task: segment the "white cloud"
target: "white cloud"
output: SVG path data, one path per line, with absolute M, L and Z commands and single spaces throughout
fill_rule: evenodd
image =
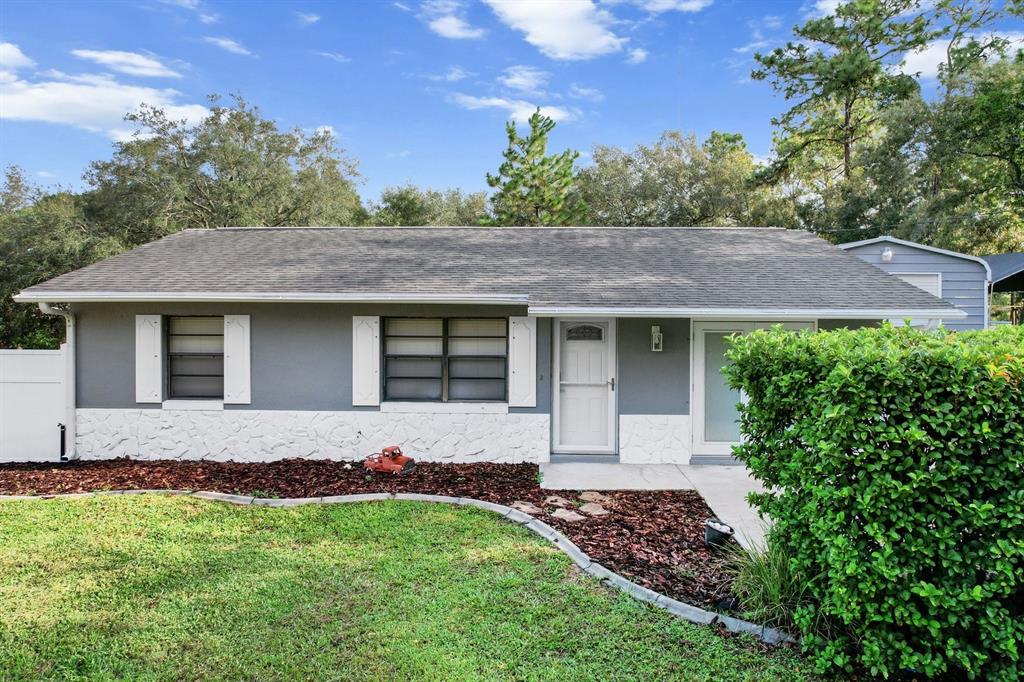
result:
M 44 170 L 36 171 L 36 176 L 47 179 L 54 178 L 58 176 L 54 173 L 49 171 Z
M 421 5 L 420 18 L 425 21 L 430 29 L 440 36 L 451 39 L 482 39 L 486 34 L 486 30 L 472 25 L 464 19 L 464 0 L 425 0 Z
M 754 31 L 751 41 L 743 46 L 733 48 L 733 51 L 737 53 L 744 54 L 754 52 L 770 46 L 775 42 L 764 38 L 760 31 Z
M 163 77 L 180 78 L 181 74 L 168 67 L 155 58 L 145 55 L 132 52 L 112 50 L 96 50 L 78 49 L 71 51 L 71 54 L 79 58 L 91 61 L 106 67 L 114 71 L 131 75 L 149 77 Z
M 317 51 L 315 54 L 339 63 L 347 63 L 352 61 L 351 58 L 341 53 L 326 51 Z
M 401 2 L 393 2 L 392 5 L 398 9 L 404 11 L 409 12 L 411 11 L 411 7 Z
M 458 106 L 470 110 L 476 110 L 494 108 L 505 110 L 510 118 L 520 124 L 525 123 L 536 110 L 537 105 L 527 101 L 500 97 L 480 97 L 458 93 L 451 98 Z M 570 121 L 577 117 L 577 112 L 566 108 L 551 106 L 540 106 L 541 113 L 557 121 Z
M 524 33 L 525 40 L 550 58 L 561 60 L 583 60 L 620 51 L 629 40 L 616 35 L 610 28 L 617 22 L 613 15 L 590 0 L 534 0 L 527 2 L 516 0 L 484 0 L 493 10 L 501 22 L 513 29 Z
M 602 101 L 605 97 L 603 93 L 599 89 L 581 86 L 575 83 L 572 83 L 568 93 L 571 98 L 586 100 L 594 102 Z
M 202 38 L 204 42 L 218 47 L 224 50 L 235 54 L 244 55 L 252 55 L 252 52 L 236 41 L 232 39 L 224 37 L 207 37 Z
M 318 15 L 313 13 L 308 13 L 296 12 L 296 16 L 298 20 L 301 25 L 306 26 L 311 25 L 318 22 L 322 18 Z
M 332 137 L 337 137 L 335 130 L 333 126 L 327 125 L 322 125 L 315 128 L 313 132 L 316 134 L 328 134 Z
M 508 88 L 529 94 L 540 94 L 547 83 L 551 74 L 536 67 L 521 65 L 515 65 L 505 69 L 503 75 L 498 77 L 498 82 Z
M 629 51 L 626 62 L 630 64 L 639 64 L 646 61 L 649 55 L 648 51 L 642 48 L 634 48 Z
M 14 70 L 21 68 L 26 68 L 34 66 L 35 62 L 24 54 L 17 45 L 8 42 L 0 43 L 0 68 Z
M 386 154 L 386 158 L 392 159 L 399 158 L 409 158 L 413 153 L 409 150 L 402 150 L 397 152 L 390 152 Z
M 763 17 L 762 22 L 763 27 L 770 30 L 776 30 L 782 27 L 783 23 L 782 17 L 773 15 Z
M 712 4 L 714 0 L 634 0 L 637 5 L 648 12 L 657 13 L 669 11 L 676 11 L 688 13 L 693 13 L 698 12 L 706 8 Z
M 474 74 L 457 65 L 455 65 L 450 67 L 445 73 L 441 74 L 428 75 L 427 78 L 434 81 L 456 82 L 464 79 Z
M 446 15 L 430 20 L 428 23 L 429 28 L 440 36 L 451 39 L 480 39 L 486 34 L 485 30 L 471 25 L 461 18 L 453 15 Z
M 159 0 L 164 4 L 180 7 L 197 13 L 199 21 L 204 24 L 210 24 L 217 23 L 220 19 L 220 15 L 214 12 L 203 9 L 199 0 Z
M 209 113 L 203 105 L 181 103 L 182 92 L 168 88 L 159 89 L 122 83 L 106 74 L 67 75 L 53 70 L 41 74 L 44 79 L 32 82 L 18 78 L 5 84 L 3 94 L 3 105 L 0 109 L 0 118 L 14 120 L 47 122 L 72 126 L 119 140 L 127 139 L 133 131 L 130 125 L 123 121 L 124 115 L 139 108 L 144 103 L 163 109 L 170 119 L 198 122 Z
M 921 50 L 907 54 L 903 65 L 899 68 L 900 72 L 911 75 L 919 73 L 922 80 L 931 80 L 937 78 L 939 65 L 946 63 L 946 49 L 949 41 L 937 40 L 928 43 Z M 1013 49 L 1019 49 L 1024 48 L 1024 32 L 1016 31 L 1009 31 L 975 36 L 982 39 L 998 36 L 1009 40 Z
M 805 10 L 805 13 L 818 16 L 825 16 L 834 15 L 839 6 L 849 0 L 815 0 L 811 6 Z

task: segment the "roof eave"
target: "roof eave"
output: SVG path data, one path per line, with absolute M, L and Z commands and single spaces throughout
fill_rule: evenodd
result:
M 454 304 L 503 305 L 527 305 L 528 294 L 473 294 L 427 293 L 406 294 L 394 293 L 366 293 L 362 294 L 273 292 L 127 292 L 105 291 L 55 291 L 26 289 L 12 298 L 18 302 L 53 302 L 57 303 L 118 302 L 240 302 L 244 303 L 267 302 L 379 303 Z
M 583 317 L 594 316 L 617 317 L 648 317 L 713 318 L 736 320 L 770 320 L 853 319 L 875 320 L 880 319 L 957 319 L 967 317 L 967 313 L 956 308 L 912 309 L 895 307 L 891 308 L 769 308 L 635 307 L 538 306 L 530 306 L 529 314 L 538 317 Z

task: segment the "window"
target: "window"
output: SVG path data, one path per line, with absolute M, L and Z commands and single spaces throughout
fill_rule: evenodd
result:
M 507 320 L 502 318 L 468 319 L 414 318 L 387 318 L 384 331 L 384 400 L 429 401 L 505 401 L 507 388 Z
M 168 394 L 170 399 L 222 399 L 224 382 L 224 317 L 169 317 L 167 325 L 167 374 Z

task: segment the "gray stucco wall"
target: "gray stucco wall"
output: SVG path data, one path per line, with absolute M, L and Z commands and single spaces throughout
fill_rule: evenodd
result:
M 486 306 L 366 305 L 272 303 L 250 304 L 79 304 L 74 307 L 77 318 L 77 401 L 80 408 L 136 408 L 134 371 L 135 355 L 134 316 L 138 314 L 187 315 L 247 314 L 251 316 L 251 370 L 252 404 L 227 406 L 232 409 L 277 410 L 331 410 L 378 409 L 352 406 L 351 337 L 352 315 L 413 316 L 493 316 L 526 315 L 523 307 Z M 551 341 L 549 320 L 538 320 L 538 407 L 515 409 L 519 412 L 548 412 L 550 408 Z
M 620 414 L 689 414 L 690 382 L 690 319 L 622 318 L 618 320 L 616 341 L 618 360 L 618 408 Z M 650 348 L 650 330 L 652 325 L 660 325 L 663 335 L 663 352 L 653 352 Z
M 967 318 L 943 320 L 944 327 L 954 330 L 980 329 L 984 327 L 986 298 L 985 283 L 987 275 L 985 268 L 981 263 L 892 242 L 877 242 L 846 249 L 852 254 L 890 273 L 940 273 L 942 298 L 968 314 Z M 894 254 L 891 262 L 883 263 L 881 257 L 883 248 L 891 248 Z

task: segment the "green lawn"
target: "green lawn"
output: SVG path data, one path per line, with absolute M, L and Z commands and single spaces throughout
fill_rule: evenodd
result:
M 0 678 L 281 679 L 570 679 L 809 680 L 808 667 L 788 652 L 765 653 L 715 634 L 710 628 L 688 624 L 606 588 L 576 569 L 564 555 L 523 529 L 478 509 L 403 502 L 304 507 L 291 509 L 243 508 L 189 498 L 106 496 L 86 499 L 0 503 Z

